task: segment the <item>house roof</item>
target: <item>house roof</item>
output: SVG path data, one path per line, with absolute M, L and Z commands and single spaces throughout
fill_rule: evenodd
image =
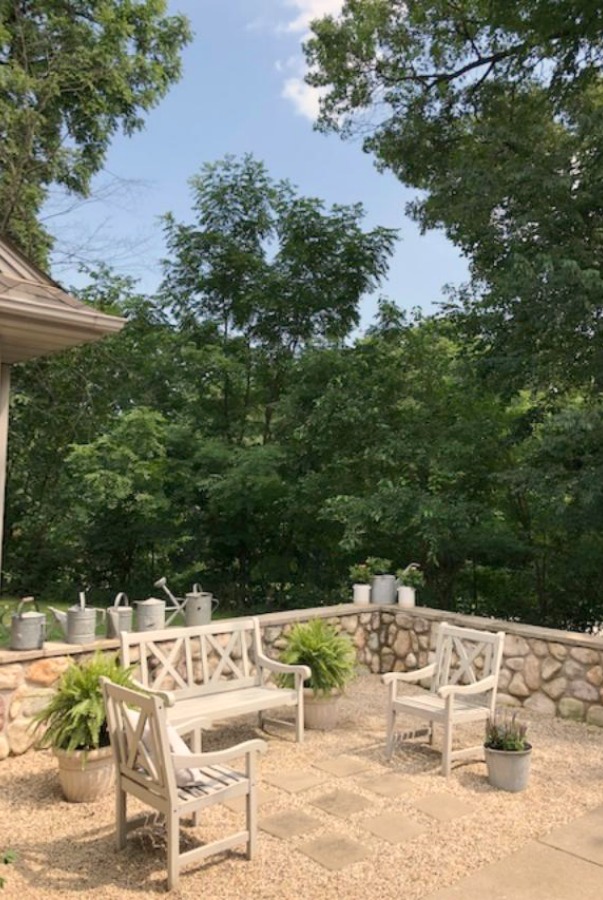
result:
M 95 341 L 107 335 L 119 332 L 125 324 L 125 319 L 100 312 L 76 299 L 24 256 L 17 248 L 4 238 L 0 238 L 0 363 L 11 364 L 50 354 L 85 343 Z

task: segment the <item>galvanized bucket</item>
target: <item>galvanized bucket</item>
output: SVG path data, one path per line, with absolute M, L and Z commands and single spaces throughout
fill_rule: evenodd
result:
M 191 592 L 185 594 L 185 626 L 205 625 L 210 623 L 213 610 L 219 605 L 219 601 L 209 592 L 203 592 L 198 584 L 194 584 Z
M 32 596 L 21 599 L 16 614 L 12 614 L 11 623 L 10 648 L 14 650 L 32 650 L 42 648 L 46 635 L 46 615 L 40 611 L 37 603 Z M 23 607 L 27 604 L 35 605 L 35 610 L 23 612 Z
M 371 604 L 390 605 L 395 603 L 398 583 L 394 575 L 382 574 L 374 577 L 371 590 Z
M 113 606 L 107 608 L 107 612 L 106 633 L 108 638 L 114 638 L 118 637 L 121 631 L 132 631 L 133 617 L 133 611 L 129 604 L 128 596 L 123 592 L 121 592 L 116 595 Z
M 165 601 L 160 599 L 151 597 L 143 601 L 136 601 L 136 609 L 137 631 L 147 631 L 165 628 Z

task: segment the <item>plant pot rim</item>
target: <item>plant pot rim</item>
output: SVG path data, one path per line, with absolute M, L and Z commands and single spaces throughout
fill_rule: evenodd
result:
M 67 750 L 59 748 L 52 748 L 53 754 L 58 758 L 65 758 L 76 757 L 84 754 L 90 759 L 101 758 L 110 754 L 112 749 L 110 744 L 96 748 L 90 749 L 81 748 L 73 750 Z
M 525 749 L 521 750 L 505 750 L 491 747 L 484 743 L 484 749 L 490 752 L 516 756 L 528 754 L 532 751 L 532 746 L 530 743 L 526 743 Z

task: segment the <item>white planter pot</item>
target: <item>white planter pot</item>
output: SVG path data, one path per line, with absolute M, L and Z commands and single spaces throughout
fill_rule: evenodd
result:
M 415 606 L 416 602 L 416 589 L 409 586 L 399 586 L 397 592 L 398 606 L 405 608 L 411 608 Z
M 335 728 L 338 722 L 340 697 L 339 693 L 326 696 L 315 696 L 313 692 L 308 689 L 304 689 L 304 723 L 306 728 L 314 730 L 329 730 Z
M 493 787 L 510 792 L 521 792 L 527 787 L 529 777 L 532 748 L 531 747 L 523 751 L 510 751 L 496 750 L 485 747 L 485 757 L 488 773 L 488 781 Z
M 369 584 L 363 584 L 359 583 L 353 585 L 353 603 L 365 605 L 370 603 L 371 588 Z
M 106 795 L 112 787 L 114 782 L 114 761 L 111 746 L 89 751 L 78 751 L 70 752 L 55 749 L 54 753 L 57 758 L 59 767 L 59 780 L 65 798 L 71 802 L 90 802 Z

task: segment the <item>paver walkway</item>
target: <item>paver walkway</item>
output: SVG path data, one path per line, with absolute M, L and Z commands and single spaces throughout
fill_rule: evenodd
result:
M 529 900 L 599 900 L 603 895 L 603 805 L 595 810 L 537 840 L 530 842 L 519 851 L 462 879 L 456 884 L 425 896 L 426 900 Z M 361 812 L 368 813 L 364 818 L 356 818 L 356 824 L 375 838 L 393 844 L 411 841 L 427 830 L 425 825 L 413 820 L 413 811 L 418 811 L 442 823 L 451 823 L 474 812 L 476 806 L 445 793 L 431 793 L 413 803 L 405 813 L 391 812 L 382 807 L 377 814 L 371 815 L 372 802 L 355 792 L 352 777 L 365 771 L 367 765 L 362 759 L 349 756 L 336 756 L 315 762 L 311 770 L 268 776 L 269 783 L 291 794 L 326 785 L 333 786 L 316 774 L 316 768 L 337 778 L 337 788 L 310 800 L 304 809 L 296 808 L 260 818 L 260 829 L 283 840 L 299 838 L 316 830 L 322 825 L 308 810 L 318 808 L 342 820 Z M 370 848 L 339 831 L 296 845 L 296 849 L 330 871 L 338 871 L 370 857 Z M 402 776 L 392 773 L 383 775 L 369 775 L 358 782 L 363 788 L 381 798 L 398 798 L 408 790 L 408 783 Z M 274 796 L 263 794 L 259 802 Z

